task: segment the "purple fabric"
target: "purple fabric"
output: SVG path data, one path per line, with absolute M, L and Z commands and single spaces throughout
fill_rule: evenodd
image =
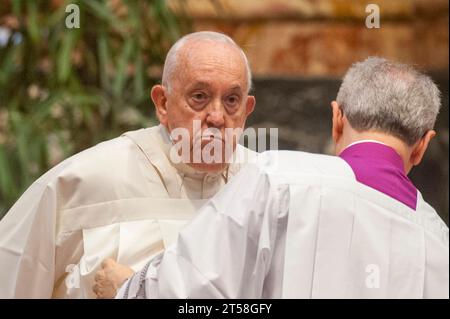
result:
M 358 182 L 375 189 L 405 204 L 416 211 L 417 199 L 417 189 L 406 175 L 404 169 L 403 162 L 399 154 L 392 148 L 386 145 L 374 142 L 362 142 L 350 146 L 343 150 L 339 156 L 349 164 L 353 171 Z

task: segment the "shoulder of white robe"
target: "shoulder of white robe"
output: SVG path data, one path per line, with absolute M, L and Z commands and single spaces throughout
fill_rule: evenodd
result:
M 181 191 L 177 181 L 178 179 L 176 169 L 171 164 L 168 158 L 164 152 L 165 148 L 164 141 L 162 140 L 160 132 L 161 128 L 160 126 L 154 126 L 154 127 L 127 132 L 122 135 L 127 137 L 135 143 L 144 154 L 150 163 L 160 174 L 162 181 L 171 198 L 179 198 Z
M 259 166 L 268 172 L 282 175 L 291 176 L 294 180 L 298 178 L 299 175 L 306 176 L 323 176 L 329 178 L 336 178 L 356 181 L 355 176 L 350 166 L 342 159 L 336 156 L 296 151 L 266 151 L 259 155 L 257 162 Z
M 439 216 L 433 207 L 426 202 L 418 190 L 417 208 L 416 211 L 412 211 L 401 203 L 364 185 L 357 182 L 353 171 L 348 163 L 339 157 L 312 153 L 292 151 L 271 151 L 262 153 L 258 158 L 259 166 L 269 171 L 275 172 L 284 183 L 297 183 L 300 176 L 304 183 L 309 180 L 315 183 L 319 183 L 319 178 L 327 185 L 341 188 L 343 187 L 352 191 L 366 198 L 377 199 L 378 204 L 384 203 L 386 207 L 407 218 L 411 221 L 422 226 L 427 231 L 441 239 L 441 242 L 448 246 L 449 236 L 449 228 Z
M 416 213 L 421 215 L 418 218 L 425 229 L 430 231 L 433 235 L 438 237 L 446 246 L 449 246 L 449 229 L 448 227 L 433 207 L 424 200 L 422 195 L 420 191 L 418 191 L 417 206 Z

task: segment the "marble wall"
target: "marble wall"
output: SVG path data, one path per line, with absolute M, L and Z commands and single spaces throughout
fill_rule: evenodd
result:
M 420 68 L 429 69 L 448 69 L 448 14 L 449 2 L 445 0 L 386 0 L 380 1 L 364 0 L 168 0 L 174 12 L 192 17 L 195 30 L 214 30 L 223 32 L 233 37 L 236 42 L 244 48 L 251 62 L 255 77 L 288 76 L 341 76 L 352 63 L 365 58 L 370 55 L 377 55 L 415 65 Z M 366 5 L 376 3 L 380 10 L 380 28 L 367 28 L 365 23 L 367 15 Z

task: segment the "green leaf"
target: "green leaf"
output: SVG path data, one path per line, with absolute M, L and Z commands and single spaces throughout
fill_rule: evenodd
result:
M 125 24 L 121 20 L 117 19 L 115 15 L 110 11 L 105 1 L 96 1 L 89 0 L 82 2 L 90 12 L 96 16 L 110 25 L 116 31 L 124 35 L 125 35 Z
M 113 86 L 113 92 L 114 96 L 119 97 L 121 93 L 125 83 L 127 77 L 126 73 L 126 69 L 130 58 L 133 47 L 133 40 L 130 38 L 126 40 L 123 48 L 118 60 L 115 80 Z
M 56 26 L 57 28 L 57 25 L 62 26 L 65 21 L 65 17 L 69 14 L 65 12 L 65 9 L 68 4 L 78 4 L 78 1 L 74 0 L 65 0 L 64 2 L 58 9 L 53 12 L 49 12 L 45 20 L 47 25 L 50 26 Z
M 45 100 L 32 104 L 32 108 L 34 111 L 31 115 L 31 117 L 34 123 L 41 123 L 47 121 L 51 116 L 51 108 L 55 103 L 61 99 L 61 93 L 57 91 L 52 93 L 51 94 L 46 100 Z
M 12 3 L 12 11 L 14 15 L 19 16 L 20 14 L 21 8 L 21 4 L 24 2 L 21 0 L 13 0 Z
M 103 31 L 99 36 L 97 45 L 98 45 L 99 64 L 100 64 L 99 70 L 100 74 L 99 73 L 100 78 L 101 86 L 104 89 L 109 91 L 110 85 L 109 76 L 108 78 L 107 70 L 107 66 L 111 64 L 110 59 L 108 45 L 107 40 L 107 36 Z
M 39 4 L 35 1 L 27 1 L 27 6 L 28 20 L 27 28 L 28 26 L 28 32 L 32 41 L 32 42 L 37 43 L 39 40 L 39 33 L 40 33 L 39 29 L 37 16 L 38 12 L 37 4 Z
M 71 69 L 72 65 L 71 57 L 72 51 L 75 45 L 78 36 L 78 32 L 74 29 L 70 30 L 66 31 L 66 36 L 64 39 L 58 55 L 57 70 L 57 77 L 59 82 L 66 82 L 70 74 Z
M 13 179 L 11 175 L 12 169 L 11 169 L 6 150 L 4 146 L 0 144 L 0 195 L 1 195 L 5 197 L 9 197 L 14 194 L 14 186 Z
M 8 118 L 5 126 L 2 121 L 0 148 L 0 217 L 36 177 L 49 169 L 50 150 L 47 146 L 49 134 L 57 134 L 67 156 L 87 148 L 102 140 L 120 135 L 123 131 L 151 125 L 158 122 L 148 110 L 145 93 L 153 81 L 146 76 L 146 68 L 163 63 L 167 45 L 173 42 L 180 32 L 179 17 L 175 18 L 167 8 L 163 0 L 121 0 L 121 4 L 126 6 L 127 14 L 118 16 L 111 6 L 115 1 L 105 0 L 69 0 L 53 1 L 31 0 L 6 0 L 10 5 L 3 6 L 4 0 L 0 0 L 2 16 L 16 16 L 21 24 L 16 32 L 23 37 L 20 43 L 10 43 L 0 49 L 0 107 L 2 112 L 6 107 Z M 80 6 L 81 24 L 80 29 L 67 29 L 65 25 L 66 6 L 73 3 Z M 120 121 L 121 112 L 125 107 L 137 111 L 133 122 Z M 134 64 L 135 70 L 134 75 L 128 75 L 127 70 L 129 64 Z M 77 67 L 73 66 L 75 48 L 77 53 Z
M 13 73 L 16 67 L 14 62 L 14 58 L 16 57 L 19 50 L 20 49 L 16 46 L 11 46 L 6 50 L 6 54 L 2 57 L 1 61 L 0 70 L 1 70 L 0 75 L 0 86 L 6 85 L 9 79 Z
M 144 68 L 141 55 L 141 52 L 137 51 L 136 55 L 135 64 L 134 85 L 134 91 L 135 97 L 139 100 L 140 100 L 144 97 L 145 93 L 144 84 Z
M 156 11 L 161 23 L 161 27 L 163 32 L 165 33 L 165 37 L 169 39 L 174 40 L 178 38 L 179 34 L 177 26 L 177 22 L 174 16 L 170 14 L 168 7 L 167 9 L 166 1 L 164 0 L 155 0 L 155 7 Z
M 25 184 L 29 184 L 30 180 L 29 164 L 28 147 L 28 138 L 31 125 L 30 121 L 24 120 L 23 119 L 19 112 L 11 111 L 10 113 L 11 117 L 11 121 L 15 132 L 18 160 L 19 160 L 22 182 Z

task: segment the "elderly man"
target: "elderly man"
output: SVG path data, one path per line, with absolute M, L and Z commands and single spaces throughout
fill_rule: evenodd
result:
M 202 208 L 199 216 L 181 231 L 177 242 L 124 284 L 117 297 L 130 298 L 211 298 L 449 298 L 449 255 L 448 228 L 431 206 L 427 204 L 407 176 L 412 167 L 419 164 L 435 132 L 433 128 L 440 106 L 439 91 L 430 79 L 407 66 L 376 58 L 370 58 L 354 65 L 346 74 L 337 97 L 337 102 L 332 102 L 332 131 L 338 157 L 295 152 L 267 152 L 260 156 L 256 164 L 250 164 Z M 107 266 L 97 278 L 97 285 L 107 287 L 113 281 L 114 269 Z
M 212 128 L 222 133 L 227 128 L 243 128 L 248 115 L 253 111 L 256 99 L 248 94 L 251 86 L 251 74 L 246 56 L 233 40 L 223 34 L 212 32 L 198 32 L 186 36 L 177 41 L 169 51 L 165 62 L 161 85 L 155 85 L 150 92 L 161 125 L 128 133 L 82 152 L 64 161 L 37 180 L 23 195 L 0 222 L 0 298 L 84 298 L 95 297 L 92 288 L 95 272 L 105 258 L 111 258 L 136 270 L 140 269 L 149 258 L 158 254 L 175 239 L 180 228 L 195 215 L 196 209 L 208 198 L 214 195 L 240 168 L 250 152 L 241 146 L 235 147 L 234 162 L 214 161 L 172 162 L 169 150 L 178 137 L 170 135 L 173 130 L 183 128 L 191 133 L 190 153 L 195 141 L 193 123 L 197 122 L 200 133 Z M 199 140 L 202 148 L 209 144 L 207 137 Z

